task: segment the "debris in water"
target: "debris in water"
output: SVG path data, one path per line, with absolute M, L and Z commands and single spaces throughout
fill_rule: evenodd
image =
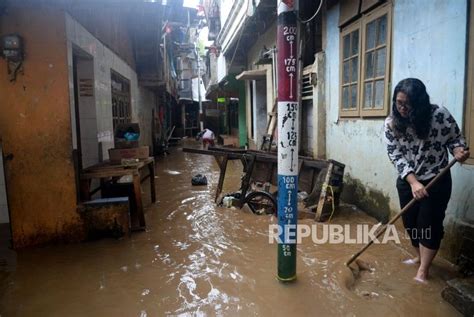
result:
M 228 196 L 224 197 L 222 202 L 224 207 L 229 208 L 232 206 L 234 198 L 231 196 Z
M 374 298 L 379 297 L 379 294 L 375 292 L 363 291 L 362 290 L 361 294 L 363 297 L 370 298 Z
M 302 192 L 298 192 L 297 197 L 298 197 L 298 201 L 303 201 L 308 197 L 308 193 L 304 191 L 300 191 Z
M 191 182 L 193 186 L 206 185 L 207 185 L 207 177 L 201 174 L 198 174 L 193 177 L 192 178 Z
M 165 170 L 164 172 L 171 175 L 180 175 L 181 173 L 181 172 L 169 170 Z
M 184 204 L 190 201 L 192 201 L 196 199 L 196 197 L 190 197 L 188 198 L 187 198 L 181 201 L 181 204 Z

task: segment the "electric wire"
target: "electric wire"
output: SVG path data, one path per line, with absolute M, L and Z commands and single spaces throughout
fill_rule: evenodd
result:
M 320 0 L 319 6 L 314 14 L 310 18 L 306 20 L 302 20 L 299 16 L 297 16 L 301 23 L 305 24 L 310 22 L 317 16 L 321 9 L 322 8 L 323 0 Z

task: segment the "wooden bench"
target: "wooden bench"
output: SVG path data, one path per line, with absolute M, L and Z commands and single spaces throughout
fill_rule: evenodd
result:
M 82 203 L 78 208 L 84 225 L 85 238 L 90 240 L 105 237 L 119 238 L 125 235 L 130 235 L 131 229 L 129 200 L 128 197 L 120 197 L 116 198 L 98 199 Z
M 107 179 L 119 179 L 120 177 L 130 175 L 133 179 L 133 186 L 136 208 L 136 212 L 131 212 L 131 220 L 132 230 L 145 230 L 146 225 L 145 220 L 141 192 L 141 180 L 140 171 L 148 167 L 149 172 L 147 177 L 150 177 L 150 192 L 152 204 L 156 201 L 155 184 L 155 173 L 154 158 L 150 157 L 140 161 L 135 165 L 129 166 L 113 164 L 109 161 L 106 161 L 82 170 L 80 175 L 81 189 L 81 201 L 89 201 L 91 198 L 91 192 L 90 188 L 92 179 L 100 179 L 101 182 Z

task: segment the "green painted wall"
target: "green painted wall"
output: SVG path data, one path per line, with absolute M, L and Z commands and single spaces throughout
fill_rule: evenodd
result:
M 235 80 L 235 74 L 229 74 L 226 79 L 228 80 L 229 89 L 236 91 L 238 93 L 239 103 L 239 146 L 244 147 L 248 141 L 246 119 L 246 103 L 245 82 L 240 80 Z

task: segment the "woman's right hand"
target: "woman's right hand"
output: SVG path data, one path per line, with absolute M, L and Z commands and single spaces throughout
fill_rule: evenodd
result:
M 427 191 L 424 185 L 418 181 L 413 173 L 410 173 L 406 178 L 411 187 L 412 193 L 414 198 L 418 200 L 429 196 Z
M 419 200 L 425 197 L 429 196 L 427 191 L 424 185 L 417 181 L 416 181 L 411 184 L 410 184 L 413 196 L 416 200 Z

